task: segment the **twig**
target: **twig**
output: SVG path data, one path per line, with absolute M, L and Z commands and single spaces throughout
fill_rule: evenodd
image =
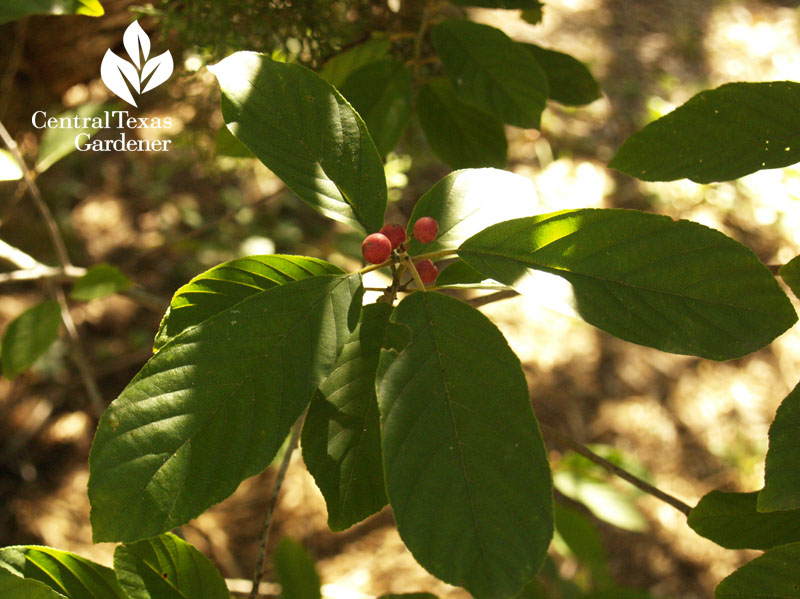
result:
M 25 252 L 11 245 L 0 239 L 0 258 L 12 263 L 19 268 L 29 270 L 45 266 Z
M 261 531 L 256 565 L 254 571 L 251 590 L 249 595 L 250 599 L 257 599 L 263 572 L 267 544 L 272 524 L 272 520 L 278 497 L 283 482 L 294 450 L 297 447 L 307 408 L 295 424 L 290 440 L 283 457 L 274 485 Z
M 24 180 L 36 206 L 45 222 L 49 235 L 57 254 L 60 270 L 65 274 L 72 266 L 64 242 L 54 218 L 43 198 L 15 142 L 3 124 L 0 120 L 0 137 L 14 157 L 23 173 Z M 93 375 L 76 326 L 71 316 L 68 303 L 62 289 L 54 285 L 54 293 L 61 309 L 61 317 L 66 329 L 73 348 L 72 357 L 78 368 L 89 398 L 90 408 L 94 416 L 99 418 L 103 410 L 103 399 Z
M 519 295 L 519 293 L 513 290 L 503 290 L 497 292 L 477 297 L 467 300 L 467 303 L 474 307 L 478 307 L 498 301 L 515 297 Z
M 639 489 L 670 505 L 688 517 L 692 507 L 680 500 L 666 493 L 598 455 L 593 452 L 585 446 L 548 425 L 539 421 L 540 427 L 544 434 L 560 444 L 572 450 L 628 482 Z

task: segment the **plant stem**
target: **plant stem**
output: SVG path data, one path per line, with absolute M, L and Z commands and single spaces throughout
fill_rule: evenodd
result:
M 23 173 L 24 180 L 32 198 L 44 221 L 57 256 L 61 273 L 65 275 L 74 267 L 70 261 L 65 244 L 54 218 L 43 198 L 15 142 L 3 124 L 0 120 L 0 137 L 14 157 Z M 85 388 L 89 397 L 90 409 L 95 417 L 99 418 L 103 411 L 104 405 L 103 399 L 93 375 L 76 326 L 71 316 L 66 298 L 61 287 L 50 285 L 61 309 L 61 318 L 69 336 L 73 348 L 72 357 L 77 366 Z
M 574 451 L 645 492 L 668 504 L 688 516 L 692 507 L 680 500 L 664 492 L 616 465 L 596 454 L 585 446 L 548 425 L 540 422 L 540 427 L 544 434 L 560 444 Z
M 435 260 L 435 259 L 449 256 L 453 255 L 457 255 L 458 249 L 444 249 L 446 250 L 441 250 L 427 253 L 419 254 L 412 257 L 413 262 L 418 262 L 427 259 Z
M 263 569 L 266 553 L 266 548 L 271 528 L 273 516 L 280 490 L 284 480 L 294 450 L 297 446 L 307 410 L 307 407 L 295 424 L 290 440 L 285 452 L 274 483 L 263 525 L 261 529 L 257 560 L 252 580 L 252 585 L 249 597 L 253 599 L 257 598 L 260 585 L 263 574 Z
M 519 295 L 519 293 L 513 290 L 503 290 L 467 300 L 467 303 L 476 308 L 485 305 L 498 301 L 515 297 Z

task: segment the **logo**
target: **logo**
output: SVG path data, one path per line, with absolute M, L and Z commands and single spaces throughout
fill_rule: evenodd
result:
M 136 20 L 128 26 L 123 35 L 123 44 L 126 51 L 131 60 L 130 62 L 118 56 L 109 49 L 104 56 L 101 66 L 101 78 L 110 91 L 132 106 L 138 107 L 131 90 L 140 95 L 152 90 L 166 81 L 173 72 L 173 58 L 168 50 L 157 56 L 148 59 L 151 45 L 149 37 Z

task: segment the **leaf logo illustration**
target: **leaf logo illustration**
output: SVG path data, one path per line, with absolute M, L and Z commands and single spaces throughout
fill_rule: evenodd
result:
M 172 56 L 168 50 L 157 56 L 148 59 L 151 45 L 149 37 L 136 20 L 127 27 L 123 37 L 123 44 L 131 62 L 118 56 L 109 49 L 104 56 L 101 65 L 101 78 L 109 90 L 128 103 L 137 107 L 132 90 L 139 95 L 151 90 L 165 82 L 172 73 L 174 66 Z

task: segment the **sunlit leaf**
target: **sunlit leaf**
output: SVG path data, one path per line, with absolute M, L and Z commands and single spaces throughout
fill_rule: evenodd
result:
M 0 566 L 0 596 L 4 599 L 69 599 L 64 595 L 56 592 L 52 588 L 45 584 L 36 580 L 28 579 L 19 576 Z
M 772 275 L 750 249 L 715 230 L 693 222 L 632 210 L 584 209 L 517 219 L 494 225 L 465 241 L 458 252 L 462 259 L 488 277 L 529 293 L 524 278 L 533 269 L 561 276 L 572 285 L 577 310 L 586 321 L 622 339 L 670 352 L 721 360 L 737 358 L 763 347 L 797 321 L 797 315 Z
M 391 322 L 408 327 L 412 341 L 401 351 L 382 351 L 378 374 L 378 393 L 381 416 L 386 487 L 400 535 L 419 563 L 438 578 L 464 587 L 477 599 L 515 596 L 542 565 L 553 531 L 552 495 L 549 466 L 520 363 L 497 328 L 477 310 L 456 299 L 436 292 L 417 292 L 405 298 L 393 311 Z
M 314 276 L 330 274 L 343 274 L 342 270 L 331 264 L 315 258 L 287 255 L 267 255 L 238 258 L 221 264 L 197 276 L 176 291 L 159 328 L 154 344 L 156 350 L 187 329 L 208 319 L 255 294 L 286 283 Z
M 113 570 L 70 552 L 39 546 L 17 546 L 0 549 L 0 573 L 4 568 L 28 579 L 37 580 L 70 599 L 128 599 L 118 582 Z M 6 598 L 6 594 L 0 593 L 0 597 Z
M 250 52 L 238 52 L 207 68 L 217 76 L 222 92 L 222 113 L 229 130 L 301 198 L 324 215 L 370 232 L 379 230 L 383 224 L 387 192 L 383 167 L 380 157 L 363 121 L 336 89 L 316 74 L 303 66 L 272 61 L 266 56 Z
M 437 220 L 439 227 L 438 237 L 430 244 L 422 244 L 413 239 L 409 247 L 412 254 L 455 248 L 471 236 L 491 225 L 507 220 L 535 214 L 538 206 L 536 189 L 530 179 L 502 170 L 486 168 L 482 169 L 467 169 L 451 173 L 439 181 L 424 194 L 416 204 L 409 220 L 408 231 L 410 236 L 415 221 L 424 216 L 430 216 Z
M 65 14 L 77 14 L 96 17 L 104 15 L 104 10 L 99 0 L 4 0 L 0 9 L 0 24 L 34 14 L 50 14 L 54 15 Z

